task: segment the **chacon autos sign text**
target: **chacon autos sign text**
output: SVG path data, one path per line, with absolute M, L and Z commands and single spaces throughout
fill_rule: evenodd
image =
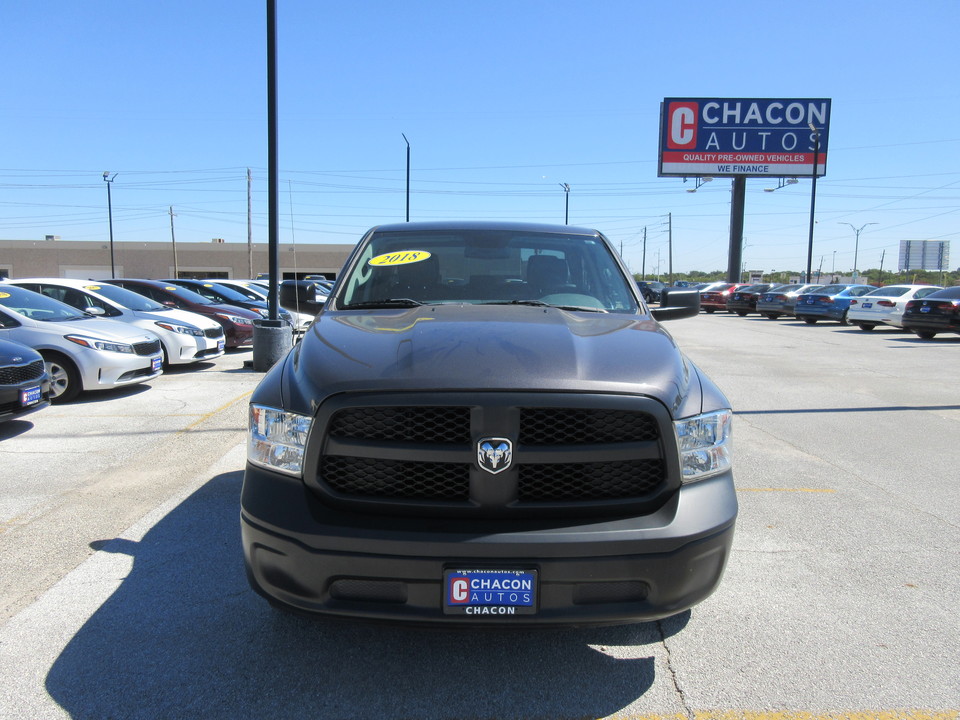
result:
M 711 177 L 718 176 L 773 176 L 777 177 L 812 176 L 816 141 L 819 134 L 817 176 L 825 175 L 831 103 L 830 99 L 735 99 L 665 98 L 661 110 L 659 176 Z

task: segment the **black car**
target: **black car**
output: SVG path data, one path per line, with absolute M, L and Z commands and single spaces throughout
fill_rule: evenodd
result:
M 167 279 L 160 282 L 172 283 L 188 289 L 206 298 L 213 303 L 226 304 L 251 310 L 259 314 L 263 319 L 268 317 L 268 303 L 264 300 L 254 297 L 231 287 L 208 280 L 186 279 Z M 278 311 L 280 318 L 285 321 L 287 325 L 293 325 L 293 321 L 288 311 L 282 308 Z
M 50 384 L 43 357 L 33 349 L 19 343 L 0 339 L 0 421 L 4 421 L 14 419 L 48 406 L 50 397 Z
M 741 317 L 753 312 L 757 312 L 757 303 L 759 296 L 768 291 L 773 290 L 776 286 L 772 284 L 757 284 L 741 288 L 733 292 L 729 297 L 726 304 L 727 311 L 734 313 Z
M 922 339 L 932 339 L 939 333 L 947 332 L 960 334 L 960 286 L 952 286 L 932 293 L 920 299 L 910 300 L 906 305 L 902 318 L 902 324 L 903 328 L 912 332 Z
M 667 284 L 659 281 L 637 281 L 636 283 L 646 302 L 661 302 L 662 291 L 668 287 Z
M 719 584 L 732 543 L 737 509 L 729 442 L 732 411 L 721 391 L 681 351 L 659 322 L 698 315 L 699 293 L 671 288 L 667 306 L 648 308 L 612 244 L 598 231 L 562 225 L 445 222 L 388 224 L 368 231 L 346 263 L 343 276 L 302 341 L 274 365 L 251 396 L 247 461 L 241 495 L 241 529 L 247 575 L 252 588 L 278 607 L 306 613 L 444 625 L 554 625 L 638 622 L 674 615 L 705 599 Z M 291 285 L 305 303 L 313 291 Z

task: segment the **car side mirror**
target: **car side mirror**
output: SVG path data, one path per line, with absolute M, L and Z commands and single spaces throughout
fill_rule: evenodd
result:
M 302 311 L 309 313 L 318 313 L 324 306 L 324 302 L 317 302 L 318 287 L 315 283 L 308 281 L 286 280 L 279 285 L 279 305 L 287 310 Z
M 101 307 L 94 306 L 90 307 L 84 308 L 84 312 L 89 315 L 97 317 L 104 316 L 107 312 Z
M 667 288 L 662 291 L 660 307 L 651 309 L 652 316 L 659 322 L 697 316 L 700 311 L 700 291 L 683 288 Z

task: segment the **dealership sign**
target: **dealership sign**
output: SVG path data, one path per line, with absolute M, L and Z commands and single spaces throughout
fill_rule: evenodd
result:
M 733 99 L 665 98 L 661 108 L 659 176 L 709 177 L 722 176 L 764 176 L 783 177 L 812 176 L 815 153 L 818 177 L 825 174 L 827 155 L 831 99 Z

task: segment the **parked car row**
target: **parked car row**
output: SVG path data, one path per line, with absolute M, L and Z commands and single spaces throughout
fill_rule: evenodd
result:
M 862 330 L 870 331 L 882 324 L 911 331 L 925 339 L 931 339 L 939 333 L 960 333 L 960 286 L 942 288 L 938 286 L 905 284 L 880 287 L 861 284 L 819 284 L 743 285 L 728 283 L 715 283 L 701 289 L 701 307 L 708 313 L 724 310 L 743 316 L 753 312 L 772 320 L 791 316 L 812 325 L 822 320 L 857 326 Z

